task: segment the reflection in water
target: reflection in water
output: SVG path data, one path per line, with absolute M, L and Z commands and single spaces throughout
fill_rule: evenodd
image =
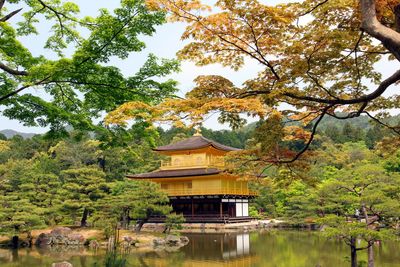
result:
M 178 251 L 170 253 L 163 251 L 142 252 L 138 249 L 128 256 L 128 266 L 161 267 L 204 267 L 224 266 L 257 267 L 310 267 L 321 266 L 325 267 L 350 266 L 348 259 L 349 250 L 346 245 L 339 241 L 326 239 L 316 232 L 275 231 L 269 232 L 214 234 L 189 234 L 190 243 Z M 46 266 L 50 267 L 53 262 L 68 261 L 75 267 L 91 267 L 96 263 L 101 263 L 104 256 L 104 252 L 95 253 L 82 248 L 78 249 L 67 249 L 59 247 L 45 250 L 31 249 L 22 249 L 18 251 L 6 250 L 0 250 L 0 266 L 5 267 Z M 399 242 L 385 242 L 375 246 L 376 266 L 392 267 L 400 266 Z M 367 261 L 366 252 L 359 252 L 359 260 Z
M 249 255 L 250 251 L 250 242 L 249 235 L 250 234 L 246 233 L 244 234 L 240 234 L 236 235 L 236 244 L 232 246 L 223 246 L 226 244 L 225 239 L 223 243 L 224 245 L 222 246 L 224 250 L 222 255 L 224 260 L 228 260 L 234 258 Z M 224 238 L 228 239 L 229 237 L 224 236 Z

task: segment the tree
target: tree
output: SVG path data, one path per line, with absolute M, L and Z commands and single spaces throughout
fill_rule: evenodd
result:
M 168 234 L 172 231 L 170 230 L 179 230 L 183 229 L 182 224 L 185 223 L 185 219 L 183 215 L 181 214 L 171 213 L 166 216 L 165 223 L 165 228 L 163 232 Z
M 119 7 L 112 12 L 102 8 L 97 17 L 83 16 L 79 14 L 79 6 L 72 2 L 53 0 L 37 0 L 33 1 L 13 0 L 0 0 L 0 26 L 2 34 L 0 45 L 0 103 L 3 115 L 13 119 L 17 119 L 27 125 L 49 126 L 52 132 L 65 131 L 65 126 L 70 125 L 76 128 L 93 128 L 92 119 L 100 116 L 102 112 L 112 110 L 127 101 L 142 101 L 156 103 L 167 96 L 171 96 L 175 91 L 176 82 L 171 80 L 160 81 L 159 77 L 163 77 L 179 69 L 179 63 L 174 60 L 159 59 L 150 53 L 147 60 L 137 73 L 126 78 L 118 68 L 106 64 L 113 56 L 124 60 L 133 52 L 143 51 L 145 44 L 139 38 L 144 35 L 151 36 L 155 31 L 155 27 L 165 22 L 165 11 L 150 11 L 143 1 L 130 0 L 121 2 Z M 32 38 L 39 33 L 36 26 L 40 23 L 45 23 L 51 26 L 51 30 L 43 48 L 55 55 L 51 58 L 41 55 L 36 56 L 18 40 L 25 36 Z M 33 94 L 28 90 L 32 88 L 40 89 L 46 97 L 41 97 Z M 19 23 L 12 22 L 19 15 Z
M 375 144 L 379 141 L 383 139 L 384 135 L 384 130 L 381 125 L 377 124 L 374 124 L 372 128 L 368 129 L 368 130 L 366 133 L 365 140 L 367 147 L 371 149 L 375 147 Z
M 95 220 L 98 223 L 102 223 L 103 218 L 109 218 L 112 223 L 120 222 L 123 228 L 127 229 L 131 220 L 137 220 L 137 224 L 136 231 L 140 231 L 142 227 L 152 215 L 168 215 L 172 209 L 169 205 L 169 200 L 166 194 L 160 190 L 159 186 L 155 183 L 146 181 L 133 181 L 125 180 L 123 181 L 114 182 L 111 188 L 110 194 L 108 195 L 98 203 L 98 210 Z
M 319 124 L 325 116 L 346 119 L 359 116 L 364 113 L 379 122 L 380 116 L 373 116 L 371 112 L 382 112 L 386 108 L 399 107 L 398 97 L 382 95 L 386 90 L 400 80 L 400 70 L 394 70 L 392 75 L 383 79 L 374 64 L 388 55 L 390 60 L 400 61 L 400 30 L 398 17 L 400 12 L 400 6 L 397 0 L 377 1 L 371 0 L 349 1 L 314 1 L 308 0 L 271 6 L 255 1 L 217 1 L 214 9 L 198 1 L 151 0 L 149 5 L 156 10 L 165 10 L 169 12 L 171 21 L 186 22 L 188 26 L 181 37 L 190 41 L 178 54 L 180 59 L 193 61 L 198 65 L 218 63 L 237 70 L 244 65 L 245 59 L 249 59 L 263 67 L 261 71 L 248 79 L 242 86 L 236 86 L 228 79 L 217 75 L 200 76 L 195 79 L 196 87 L 186 95 L 185 99 L 175 99 L 164 102 L 157 107 L 149 107 L 134 102 L 125 104 L 109 115 L 108 123 L 119 123 L 132 117 L 149 118 L 160 121 L 170 120 L 178 121 L 182 118 L 191 118 L 194 124 L 202 122 L 209 113 L 219 111 L 221 122 L 229 122 L 233 126 L 240 126 L 244 120 L 238 115 L 242 113 L 267 119 L 275 113 L 279 113 L 305 125 L 314 122 L 310 135 L 297 128 L 295 137 L 304 140 L 303 148 L 294 155 L 284 151 L 277 161 L 275 154 L 264 161 L 276 163 L 292 163 L 309 148 Z M 293 137 L 293 126 L 282 127 L 283 136 Z M 340 116 L 334 111 L 346 111 L 348 115 Z M 398 128 L 388 125 L 391 129 L 399 133 Z M 142 112 L 131 112 L 138 109 Z
M 32 245 L 32 241 L 31 230 L 49 225 L 55 224 L 60 221 L 57 213 L 59 205 L 58 199 L 58 191 L 60 187 L 60 183 L 57 176 L 50 172 L 52 168 L 47 155 L 38 155 L 35 159 L 29 160 L 9 160 L 6 164 L 0 165 L 0 218 L 1 216 L 0 230 L 3 234 L 12 235 L 12 244 L 14 248 L 18 247 L 19 234 L 27 233 L 29 245 Z
M 392 236 L 391 230 L 397 224 L 400 213 L 400 203 L 398 197 L 399 189 L 398 185 L 400 177 L 399 175 L 388 175 L 380 165 L 364 162 L 353 167 L 349 166 L 337 172 L 331 177 L 323 182 L 318 190 L 317 195 L 318 210 L 322 211 L 323 217 L 319 221 L 328 227 L 325 230 L 328 236 L 342 238 L 351 250 L 352 266 L 357 267 L 357 251 L 364 249 L 368 249 L 368 267 L 374 266 L 373 259 L 373 245 L 376 241 L 388 239 Z M 365 246 L 357 247 L 357 238 L 366 242 Z
M 325 130 L 325 135 L 329 137 L 330 139 L 336 143 L 342 143 L 342 140 L 340 132 L 337 126 L 333 125 L 328 125 Z
M 363 138 L 361 129 L 357 127 L 353 127 L 350 123 L 351 122 L 346 122 L 342 130 L 343 143 L 344 142 L 356 142 L 362 140 Z
M 400 173 L 400 150 L 398 150 L 386 159 L 384 165 L 385 169 L 389 171 L 390 172 L 395 172 Z
M 91 167 L 83 167 L 79 168 L 73 168 L 61 171 L 60 176 L 62 184 L 62 188 L 59 193 L 63 199 L 61 210 L 70 215 L 74 223 L 80 214 L 80 226 L 83 227 L 87 226 L 88 217 L 95 207 L 98 200 L 106 196 L 106 194 L 109 190 L 109 186 L 106 184 L 105 175 L 100 169 Z
M 19 235 L 25 232 L 28 236 L 29 242 L 29 246 L 32 246 L 32 241 L 31 230 L 40 228 L 45 226 L 43 214 L 43 210 L 29 202 L 29 200 L 18 194 L 14 192 L 9 192 L 5 191 L 0 196 L 0 231 L 2 234 L 11 235 L 12 237 L 12 244 L 13 248 L 18 248 L 19 244 Z
M 98 163 L 98 158 L 101 153 L 100 147 L 100 142 L 96 140 L 91 139 L 87 136 L 85 136 L 75 141 L 73 137 L 68 139 L 66 138 L 60 141 L 49 149 L 49 153 L 51 153 L 52 157 L 60 163 L 62 169 L 66 169 L 92 165 L 96 166 Z

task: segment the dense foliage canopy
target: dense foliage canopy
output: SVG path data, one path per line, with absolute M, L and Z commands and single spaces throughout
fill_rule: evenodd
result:
M 185 22 L 187 26 L 182 38 L 188 40 L 188 44 L 178 53 L 180 59 L 192 61 L 199 65 L 218 63 L 239 71 L 246 61 L 261 65 L 264 70 L 251 76 L 241 86 L 233 84 L 228 78 L 214 75 L 200 76 L 195 79 L 196 87 L 187 94 L 185 99 L 171 99 L 155 107 L 136 102 L 126 103 L 108 116 L 108 123 L 121 123 L 132 118 L 162 121 L 176 121 L 181 126 L 183 118 L 190 118 L 194 124 L 200 123 L 212 112 L 219 112 L 221 121 L 230 123 L 235 127 L 242 125 L 244 121 L 240 114 L 260 117 L 263 124 L 263 135 L 276 136 L 265 141 L 298 139 L 304 143 L 303 149 L 291 154 L 287 149 L 279 149 L 273 144 L 265 146 L 264 154 L 271 156 L 264 161 L 279 163 L 291 163 L 309 148 L 322 117 L 328 116 L 344 119 L 366 114 L 376 121 L 386 115 L 388 110 L 400 107 L 397 94 L 383 94 L 400 80 L 400 71 L 395 67 L 387 78 L 376 68 L 376 63 L 385 60 L 393 61 L 393 67 L 400 60 L 399 1 L 348 0 L 302 1 L 272 5 L 255 0 L 232 1 L 226 0 L 216 1 L 213 8 L 200 1 L 149 0 L 147 4 L 154 9 L 167 11 L 171 21 Z M 309 128 L 294 126 L 272 127 L 286 118 L 296 121 Z M 399 133 L 398 125 L 388 125 L 394 132 Z M 338 116 L 338 111 L 346 111 L 346 116 Z
M 180 66 L 176 60 L 159 59 L 151 53 L 142 67 L 136 72 L 127 77 L 123 75 L 120 69 L 109 64 L 110 59 L 115 58 L 126 59 L 132 52 L 140 52 L 145 48 L 145 44 L 141 39 L 143 35 L 152 35 L 155 31 L 155 27 L 165 22 L 165 11 L 149 11 L 144 2 L 135 0 L 121 1 L 120 6 L 113 11 L 105 9 L 98 10 L 98 17 L 91 17 L 80 13 L 79 6 L 72 2 L 53 0 L 37 0 L 33 1 L 17 0 L 0 0 L 0 100 L 1 114 L 9 118 L 16 119 L 30 126 L 50 126 L 54 132 L 58 132 L 69 126 L 89 129 L 93 127 L 93 119 L 101 116 L 128 101 L 141 101 L 156 104 L 166 96 L 172 96 L 176 89 L 176 82 L 171 80 L 163 80 L 159 78 L 178 70 Z M 37 55 L 37 51 L 32 51 L 19 39 L 23 38 L 44 46 L 43 55 Z M 50 30 L 47 36 L 42 29 L 46 23 Z M 37 42 L 42 39 L 46 39 L 44 45 Z M 35 38 L 39 33 L 41 38 Z

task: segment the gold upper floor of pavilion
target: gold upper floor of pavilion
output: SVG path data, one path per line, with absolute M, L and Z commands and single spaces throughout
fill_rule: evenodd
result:
M 195 154 L 188 155 L 180 154 L 176 155 L 166 160 L 162 160 L 161 163 L 160 170 L 176 170 L 180 169 L 203 168 L 215 168 L 224 169 L 226 165 L 225 161 L 223 156 L 211 156 L 204 153 L 199 153 Z
M 153 150 L 169 158 L 162 161 L 159 169 L 152 172 L 131 175 L 127 175 L 128 178 L 135 179 L 144 179 L 155 182 L 160 184 L 161 190 L 167 192 L 170 197 L 185 196 L 227 195 L 245 197 L 257 195 L 249 188 L 248 181 L 240 179 L 240 176 L 224 173 L 228 166 L 225 160 L 225 155 L 231 151 L 238 151 L 239 149 L 223 145 L 203 137 L 200 133 L 179 142 L 159 147 Z
M 203 137 L 199 134 L 195 134 L 195 135 L 176 143 L 158 147 L 154 150 L 161 154 L 168 156 L 169 158 L 161 162 L 160 170 L 175 170 L 197 168 L 217 168 L 222 169 L 226 167 L 224 157 L 227 152 L 240 150 L 239 149 L 223 145 Z

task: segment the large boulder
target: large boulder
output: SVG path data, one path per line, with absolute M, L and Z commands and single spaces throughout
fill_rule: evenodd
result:
M 189 243 L 189 239 L 185 236 L 168 235 L 164 238 L 154 238 L 152 241 L 154 247 L 157 248 L 161 248 L 166 250 L 167 251 L 175 251 L 181 247 L 185 246 Z
M 189 238 L 185 236 L 181 236 L 180 239 L 181 244 L 184 246 L 188 244 L 189 242 Z
M 35 245 L 40 246 L 44 246 L 51 245 L 51 238 L 50 234 L 42 233 L 38 236 L 38 237 L 35 242 Z
M 156 247 L 165 246 L 166 242 L 165 239 L 159 238 L 154 238 L 152 242 L 153 242 L 153 246 Z
M 65 240 L 68 246 L 69 245 L 83 245 L 85 241 L 85 239 L 82 234 L 76 233 L 72 233 L 68 234 Z
M 182 246 L 180 237 L 178 236 L 172 235 L 168 235 L 165 240 L 165 244 L 168 246 L 178 246 L 178 247 Z
M 72 229 L 71 229 L 67 227 L 57 227 L 53 229 L 50 233 L 51 235 L 55 236 L 59 235 L 62 236 L 66 236 L 72 233 Z
M 77 233 L 73 233 L 71 229 L 66 227 L 58 227 L 54 229 L 49 233 L 41 233 L 36 240 L 35 243 L 38 246 L 58 245 L 75 246 L 79 246 L 84 244 L 85 243 L 85 239 L 82 234 Z

